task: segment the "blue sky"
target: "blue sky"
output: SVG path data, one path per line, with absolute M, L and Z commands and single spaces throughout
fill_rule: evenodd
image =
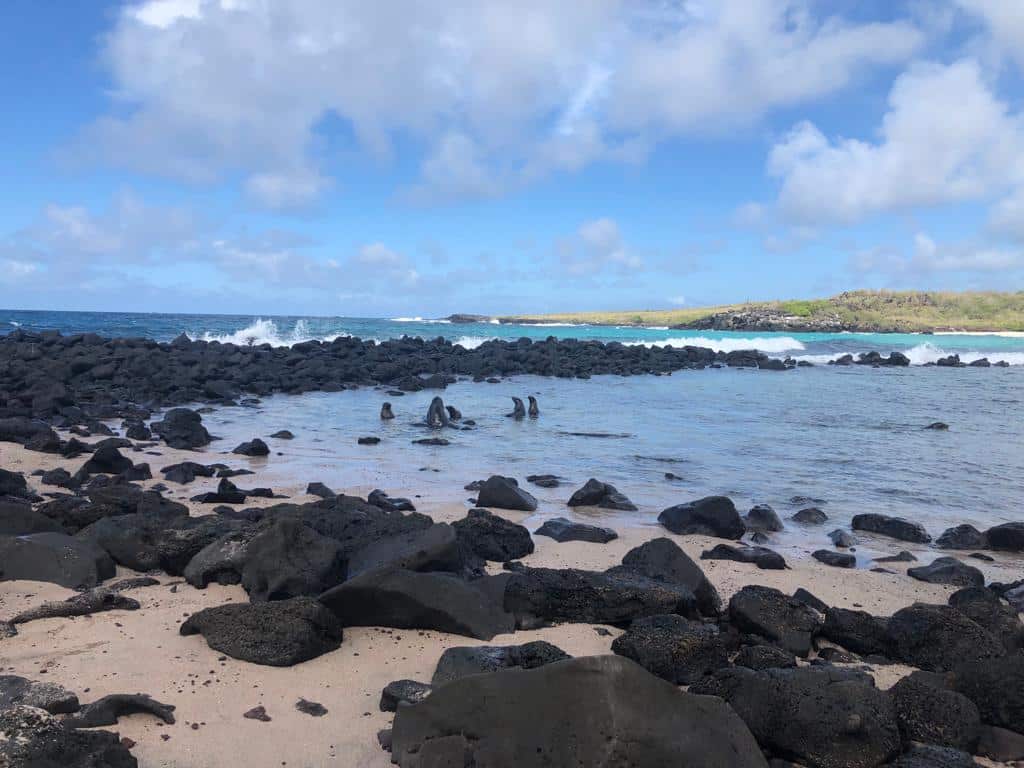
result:
M 156 0 L 53 4 L 10 0 L 0 23 L 0 80 L 5 106 L 0 132 L 0 306 L 15 308 L 398 316 L 687 306 L 752 299 L 818 296 L 858 288 L 1024 289 L 1024 4 L 1016 0 L 937 0 L 928 3 L 839 0 L 590 0 L 573 3 L 489 0 L 347 2 L 340 0 Z

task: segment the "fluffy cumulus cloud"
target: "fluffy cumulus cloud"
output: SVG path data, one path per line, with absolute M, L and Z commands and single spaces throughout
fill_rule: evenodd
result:
M 1024 182 L 1024 119 L 995 95 L 976 60 L 962 59 L 951 64 L 919 63 L 897 79 L 889 95 L 889 108 L 882 120 L 878 141 L 827 137 L 813 123 L 801 122 L 770 151 L 768 171 L 780 179 L 779 205 L 784 214 L 798 221 L 821 223 L 853 223 L 875 213 L 973 200 L 986 200 Z
M 1011 247 L 998 247 L 986 244 L 973 242 L 940 243 L 924 232 L 919 232 L 914 235 L 912 243 L 909 248 L 881 247 L 856 252 L 850 259 L 850 266 L 856 273 L 873 273 L 898 278 L 920 279 L 944 273 L 1004 273 L 1024 270 L 1024 250 Z
M 618 224 L 610 218 L 600 218 L 583 223 L 572 237 L 564 239 L 559 245 L 558 249 L 563 267 L 572 276 L 594 276 L 609 270 L 621 273 L 633 272 L 644 268 L 643 259 L 625 244 Z
M 416 199 L 487 197 L 559 170 L 573 171 L 599 159 L 636 160 L 663 138 L 753 121 L 774 109 L 802 104 L 848 86 L 870 67 L 903 62 L 922 45 L 922 34 L 908 21 L 857 21 L 832 15 L 816 0 L 583 0 L 569 4 L 538 0 L 452 0 L 448 2 L 315 0 L 278 3 L 261 0 L 147 0 L 126 5 L 105 41 L 103 59 L 112 77 L 114 105 L 82 138 L 83 151 L 128 168 L 202 183 L 240 175 L 250 197 L 275 209 L 310 204 L 345 173 L 318 129 L 326 118 L 346 126 L 361 150 L 387 160 L 406 143 L 422 151 L 420 177 L 407 192 Z

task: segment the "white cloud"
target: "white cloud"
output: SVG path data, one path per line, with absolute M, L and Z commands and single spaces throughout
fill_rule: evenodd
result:
M 839 138 L 830 141 L 814 124 L 802 122 L 771 150 L 768 171 L 781 179 L 779 205 L 785 214 L 800 221 L 850 223 L 879 212 L 970 200 L 988 199 L 1024 179 L 1024 120 L 996 97 L 985 82 L 977 62 L 967 58 L 949 65 L 918 64 L 897 79 L 889 96 L 889 109 L 882 121 L 878 143 Z
M 580 276 L 595 275 L 609 268 L 622 272 L 634 272 L 644 267 L 643 260 L 626 246 L 617 223 L 610 218 L 601 218 L 582 223 L 573 237 L 561 241 L 559 249 L 561 262 L 565 270 L 570 274 Z
M 859 251 L 850 258 L 850 265 L 856 272 L 920 278 L 930 274 L 949 273 L 982 275 L 988 273 L 998 280 L 1000 275 L 1024 269 L 1024 251 L 968 241 L 951 243 L 938 243 L 926 232 L 919 232 L 914 235 L 912 247 L 906 252 L 890 246 Z
M 956 0 L 956 4 L 965 11 L 981 20 L 987 28 L 988 38 L 985 42 L 993 46 L 998 55 L 1009 57 L 1014 60 L 1019 68 L 1024 72 L 1024 10 L 1016 0 Z
M 997 203 L 993 208 L 990 218 L 990 228 L 997 233 L 1006 235 L 1024 243 L 1024 187 L 1021 187 L 1012 194 Z
M 240 175 L 254 200 L 277 208 L 305 204 L 322 194 L 337 170 L 323 154 L 316 132 L 322 118 L 333 114 L 350 126 L 362 149 L 387 159 L 398 136 L 425 150 L 417 198 L 487 197 L 555 171 L 573 171 L 601 158 L 634 159 L 667 136 L 755 120 L 773 109 L 804 103 L 847 86 L 869 68 L 903 61 L 921 45 L 922 35 L 908 22 L 859 22 L 817 15 L 815 0 L 722 0 L 716 3 L 610 0 L 552 3 L 547 0 L 453 0 L 443 3 L 390 0 L 368 3 L 317 0 L 274 4 L 264 0 L 147 0 L 126 6 L 106 39 L 103 59 L 114 81 L 114 108 L 83 135 L 79 154 L 129 168 L 201 183 Z

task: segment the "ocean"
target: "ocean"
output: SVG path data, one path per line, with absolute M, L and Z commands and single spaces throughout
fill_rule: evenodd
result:
M 575 337 L 627 344 L 695 345 L 727 350 L 751 348 L 819 363 L 845 353 L 902 351 L 913 361 L 909 369 L 819 366 L 779 373 L 737 369 L 680 371 L 670 376 L 598 376 L 586 381 L 523 376 L 492 384 L 458 382 L 439 394 L 478 425 L 467 431 L 445 430 L 450 446 L 434 447 L 412 444 L 427 432 L 420 424 L 435 390 L 394 397 L 376 389 L 266 397 L 258 407 L 225 407 L 203 417 L 211 432 L 222 438 L 211 447 L 225 452 L 241 441 L 289 428 L 297 437 L 290 441 L 269 440 L 273 453 L 259 468 L 259 484 L 294 488 L 316 479 L 336 488 L 382 488 L 393 494 L 470 504 L 465 484 L 497 472 L 519 478 L 548 472 L 564 478 L 565 486 L 551 490 L 527 486 L 542 503 L 535 520 L 566 514 L 565 499 L 591 476 L 614 484 L 640 507 L 639 513 L 599 513 L 599 522 L 613 527 L 618 519 L 655 525 L 658 511 L 667 506 L 711 494 L 729 495 L 742 510 L 760 502 L 770 504 L 784 519 L 803 506 L 819 506 L 831 518 L 824 529 L 808 530 L 788 521 L 786 531 L 774 535 L 773 546 L 794 549 L 827 546 L 826 531 L 847 526 L 854 513 L 875 512 L 921 521 L 934 537 L 953 524 L 970 523 L 982 529 L 1024 516 L 1024 418 L 1024 338 L 966 335 L 720 333 L 588 326 L 518 326 L 483 323 L 464 325 L 413 318 L 386 319 L 0 311 L 0 327 L 85 332 L 168 341 L 183 332 L 194 338 L 275 345 L 346 335 L 377 339 L 403 336 L 444 337 L 468 347 L 493 338 Z M 923 365 L 954 352 L 967 362 L 980 357 L 1011 363 L 1007 368 L 941 368 Z M 513 397 L 537 396 L 542 417 L 519 423 L 505 417 Z M 391 400 L 397 419 L 385 424 L 377 417 L 382 401 Z M 381 436 L 378 446 L 357 446 L 357 436 Z M 870 539 L 857 553 L 866 559 L 880 550 Z M 935 420 L 950 424 L 948 432 L 924 429 Z

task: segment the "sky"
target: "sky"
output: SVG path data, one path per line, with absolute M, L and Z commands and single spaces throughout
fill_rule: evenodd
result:
M 443 0 L 146 0 L 69 3 L 6 0 L 0 20 L 0 308 L 329 315 L 382 317 L 684 307 L 736 301 L 826 296 L 855 288 L 1024 290 L 1024 0 Z

